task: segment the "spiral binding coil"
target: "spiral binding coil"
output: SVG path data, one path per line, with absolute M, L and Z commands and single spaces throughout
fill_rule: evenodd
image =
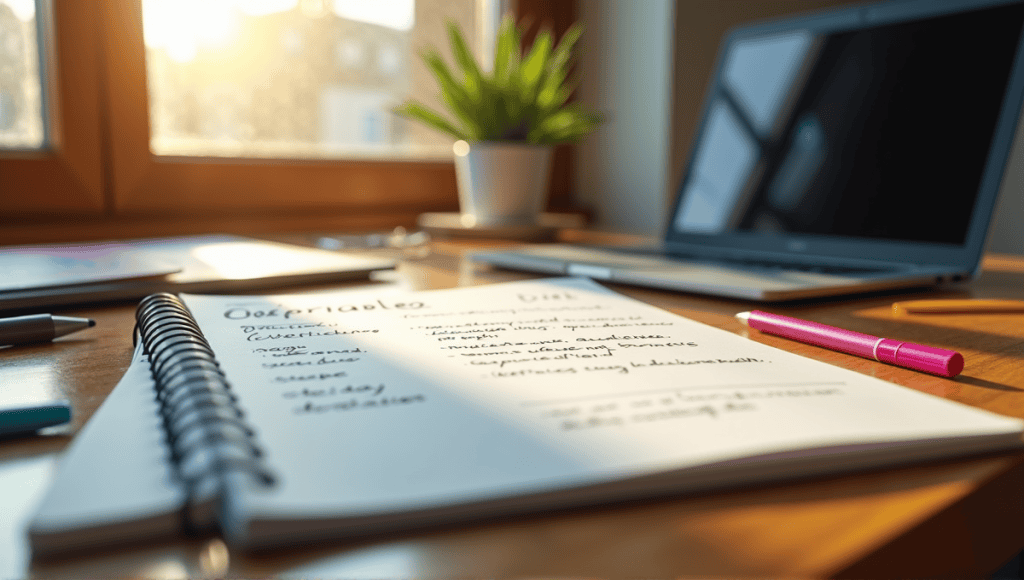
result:
M 171 458 L 192 502 L 219 495 L 231 474 L 247 474 L 260 484 L 271 485 L 274 479 L 263 466 L 261 450 L 256 443 L 254 431 L 246 424 L 243 412 L 205 337 L 189 311 L 177 296 L 166 292 L 143 298 L 136 312 L 136 331 L 148 356 Z

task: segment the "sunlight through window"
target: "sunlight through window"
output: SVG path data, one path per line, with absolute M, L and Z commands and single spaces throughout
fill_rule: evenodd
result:
M 151 150 L 157 155 L 277 158 L 441 158 L 450 155 L 451 140 L 392 114 L 393 107 L 410 97 L 442 107 L 429 74 L 417 55 L 427 44 L 447 47 L 446 22 L 455 21 L 466 33 L 477 55 L 489 54 L 494 22 L 499 0 L 207 0 L 143 0 L 143 18 L 150 100 Z
M 42 110 L 42 91 L 40 69 L 38 29 L 35 0 L 0 0 L 0 149 L 38 149 L 44 145 L 44 128 Z

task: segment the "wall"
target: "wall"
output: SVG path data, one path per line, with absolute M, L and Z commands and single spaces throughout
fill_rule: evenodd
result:
M 595 226 L 607 230 L 649 234 L 659 231 L 664 218 L 664 205 L 668 184 L 670 104 L 671 31 L 675 6 L 671 0 L 618 1 L 614 0 L 580 0 L 577 8 L 579 17 L 587 26 L 578 50 L 582 75 L 579 97 L 584 104 L 607 114 L 609 118 L 600 129 L 581 143 L 577 152 L 576 176 L 577 202 L 594 210 Z
M 997 204 L 989 238 L 988 251 L 1015 254 L 1024 254 L 1024 182 L 1024 123 L 1019 123 L 1013 147 L 1003 180 L 999 200 Z

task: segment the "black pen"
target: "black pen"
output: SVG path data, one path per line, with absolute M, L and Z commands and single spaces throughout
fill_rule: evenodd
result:
M 46 342 L 95 325 L 95 321 L 91 319 L 45 314 L 38 314 L 0 319 L 0 345 L 12 345 L 36 342 Z

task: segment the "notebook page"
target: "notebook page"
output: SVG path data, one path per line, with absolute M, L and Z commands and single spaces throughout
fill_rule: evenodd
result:
M 37 554 L 121 542 L 137 541 L 180 533 L 181 516 L 179 512 L 185 500 L 183 489 L 177 484 L 170 464 L 149 364 L 138 348 L 128 370 L 108 397 L 73 441 L 61 460 L 52 483 L 30 526 L 33 548 Z
M 913 458 L 913 443 L 945 439 L 942 453 L 957 454 L 957 440 L 995 436 L 998 441 L 980 446 L 1019 445 L 1022 423 L 778 350 L 618 295 L 586 279 L 557 279 L 405 294 L 346 293 L 334 295 L 259 297 L 184 296 L 222 364 L 279 479 L 276 486 L 234 499 L 243 520 L 352 518 L 424 509 L 576 487 L 725 462 L 741 462 L 772 454 L 785 458 L 820 449 L 896 449 Z M 979 447 L 975 439 L 963 449 Z

